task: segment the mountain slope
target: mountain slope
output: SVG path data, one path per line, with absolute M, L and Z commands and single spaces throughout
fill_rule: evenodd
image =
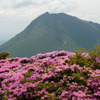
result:
M 8 52 L 13 56 L 18 56 L 22 57 L 25 56 L 29 57 L 35 54 L 39 53 L 43 53 L 56 50 L 64 50 L 73 51 L 80 48 L 84 48 L 88 49 L 92 47 L 93 45 L 100 44 L 100 38 L 99 40 L 100 34 L 100 25 L 95 23 L 90 22 L 82 20 L 77 18 L 63 13 L 55 14 L 50 14 L 47 12 L 45 13 L 34 20 L 27 26 L 25 30 L 24 30 L 20 33 L 15 36 L 15 37 L 8 41 L 0 47 L 0 51 L 4 51 Z

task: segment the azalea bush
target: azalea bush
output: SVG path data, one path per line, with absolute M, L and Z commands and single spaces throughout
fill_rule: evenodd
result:
M 100 52 L 98 51 L 90 52 L 85 54 L 84 50 L 81 50 L 75 53 L 64 51 L 55 51 L 48 53 L 42 54 L 38 54 L 29 58 L 21 58 L 17 57 L 13 58 L 9 58 L 5 60 L 0 60 L 0 100 L 100 100 L 100 58 L 97 54 L 95 57 L 95 52 Z

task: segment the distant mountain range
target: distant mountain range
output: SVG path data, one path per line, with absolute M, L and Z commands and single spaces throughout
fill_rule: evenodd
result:
M 93 46 L 96 45 L 100 45 L 100 24 L 95 23 L 88 21 L 82 20 L 76 17 L 68 15 L 63 13 L 55 14 L 51 14 L 47 12 L 41 15 L 30 23 L 22 32 L 18 34 L 14 37 L 2 45 L 0 47 L 0 51 L 5 51 L 10 53 L 12 55 L 10 56 L 16 57 L 14 56 L 25 57 L 23 56 L 29 57 L 38 53 L 43 53 L 52 51 L 57 50 L 61 50 L 74 51 L 78 49 L 83 48 L 89 49 Z

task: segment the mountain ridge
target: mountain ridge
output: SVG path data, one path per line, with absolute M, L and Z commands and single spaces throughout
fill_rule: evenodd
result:
M 57 50 L 61 50 L 74 51 L 78 49 L 83 48 L 89 49 L 94 45 L 100 44 L 100 38 L 99 40 L 100 32 L 100 25 L 92 22 L 82 20 L 76 17 L 68 15 L 64 13 L 55 14 L 51 14 L 47 12 L 34 19 L 22 32 L 21 32 L 11 39 L 2 45 L 0 47 L 0 51 L 4 51 L 9 52 L 13 57 L 17 56 L 21 57 L 25 56 L 29 57 L 38 53 L 43 53 L 52 51 Z

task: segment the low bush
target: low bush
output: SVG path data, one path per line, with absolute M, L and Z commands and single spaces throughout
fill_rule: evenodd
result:
M 65 51 L 55 51 L 48 53 L 42 54 L 38 54 L 29 58 L 17 58 L 19 57 L 12 58 L 8 58 L 5 60 L 0 60 L 0 100 L 100 100 L 100 61 L 99 50 L 98 52 L 99 46 L 97 50 L 92 51 L 88 51 L 88 53 L 85 53 L 83 49 L 78 51 L 74 53 Z
M 5 58 L 9 57 L 10 54 L 6 52 L 0 52 L 0 59 L 7 59 Z

